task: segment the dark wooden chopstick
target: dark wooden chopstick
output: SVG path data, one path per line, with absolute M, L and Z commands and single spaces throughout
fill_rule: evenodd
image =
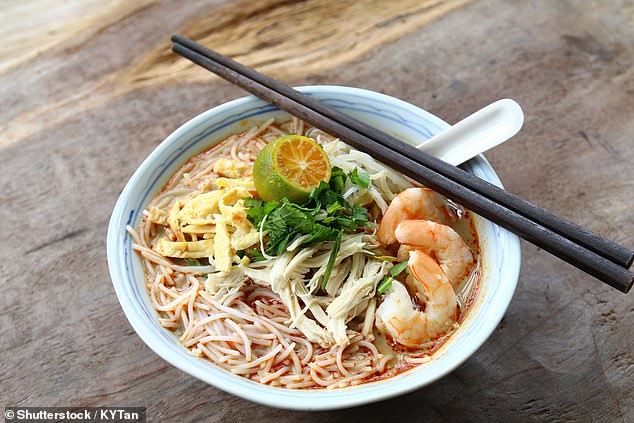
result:
M 328 114 L 321 113 L 303 102 L 303 98 L 287 96 L 251 77 L 256 72 L 240 64 L 250 72 L 244 73 L 244 69 L 237 70 L 216 59 L 222 57 L 224 62 L 229 59 L 182 37 L 174 36 L 174 51 L 261 98 L 302 119 L 342 139 L 357 149 L 371 154 L 384 163 L 415 179 L 488 219 L 508 229 L 527 240 L 557 256 L 623 292 L 628 292 L 634 281 L 634 275 L 622 266 L 600 255 L 594 251 L 506 206 L 420 163 L 414 155 L 404 148 L 407 144 L 397 140 L 395 145 L 386 145 L 373 138 L 377 133 L 388 136 L 373 128 L 367 127 L 374 132 L 372 138 L 342 123 L 340 114 L 320 104 L 319 108 L 328 112 Z M 284 90 L 296 91 L 277 82 Z M 413 147 L 413 152 L 423 153 Z M 196 46 L 195 50 L 191 48 L 192 43 Z M 443 161 L 435 160 L 446 165 Z
M 172 41 L 183 45 L 285 96 L 305 105 L 319 113 L 332 119 L 392 149 L 397 149 L 424 166 L 512 210 L 596 253 L 628 269 L 634 259 L 634 252 L 614 242 L 578 226 L 486 181 L 476 177 L 391 136 L 349 116 L 337 112 L 314 99 L 250 68 L 180 35 L 173 35 Z

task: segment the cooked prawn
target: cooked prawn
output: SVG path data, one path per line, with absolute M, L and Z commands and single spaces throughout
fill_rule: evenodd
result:
M 395 230 L 395 237 L 399 243 L 408 247 L 421 250 L 435 257 L 447 278 L 451 281 L 455 288 L 471 269 L 474 263 L 473 254 L 462 238 L 455 230 L 448 226 L 431 221 L 419 219 L 402 221 Z
M 407 189 L 398 194 L 392 201 L 386 211 L 381 221 L 377 234 L 379 241 L 386 246 L 396 242 L 395 231 L 398 225 L 403 221 L 417 218 L 431 220 L 445 224 L 448 224 L 456 220 L 456 215 L 449 207 L 444 197 L 430 189 L 426 188 L 415 187 Z
M 393 281 L 391 286 L 381 304 L 377 309 L 375 322 L 378 329 L 382 332 L 392 337 L 396 342 L 409 347 L 419 347 L 426 342 L 431 341 L 446 333 L 457 320 L 457 302 L 455 294 L 450 282 L 436 261 L 427 254 L 419 250 L 411 251 L 408 263 L 408 268 L 412 278 L 408 278 L 408 285 L 420 302 L 425 304 L 424 312 L 415 308 L 405 287 L 397 281 Z

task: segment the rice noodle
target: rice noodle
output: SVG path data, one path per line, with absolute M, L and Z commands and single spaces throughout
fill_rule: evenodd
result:
M 141 257 L 146 273 L 146 287 L 151 304 L 159 314 L 158 322 L 162 327 L 175 333 L 184 347 L 194 355 L 208 360 L 233 373 L 263 384 L 292 389 L 326 388 L 331 389 L 354 385 L 392 375 L 394 352 L 382 353 L 375 344 L 374 321 L 377 305 L 374 293 L 377 285 L 390 267 L 375 258 L 373 251 L 378 244 L 370 233 L 344 234 L 332 274 L 325 288 L 326 296 L 319 292 L 333 242 L 324 242 L 308 247 L 301 246 L 308 235 L 292 240 L 280 257 L 266 256 L 263 262 L 245 263 L 234 256 L 233 267 L 240 277 L 229 284 L 229 273 L 217 271 L 214 261 L 193 264 L 162 255 L 156 249 L 156 239 L 165 235 L 181 242 L 187 235 L 192 242 L 207 239 L 201 234 L 176 234 L 166 225 L 158 224 L 178 202 L 209 191 L 220 176 L 213 171 L 219 158 L 229 158 L 250 165 L 265 144 L 287 133 L 306 134 L 320 143 L 331 158 L 332 164 L 348 172 L 358 167 L 369 174 L 373 186 L 365 189 L 346 181 L 344 196 L 351 204 L 376 207 L 383 213 L 395 194 L 413 185 L 410 180 L 378 163 L 368 155 L 351 149 L 340 141 L 295 118 L 278 124 L 273 119 L 228 138 L 212 149 L 200 154 L 179 169 L 143 213 L 143 221 L 137 230 L 127 227 L 133 242 L 132 247 Z M 416 354 L 399 354 L 405 363 L 420 364 L 430 359 L 424 352 Z M 461 307 L 465 307 L 477 283 L 475 275 L 467 284 L 469 290 L 460 294 Z M 258 244 L 264 254 L 264 233 L 260 231 Z

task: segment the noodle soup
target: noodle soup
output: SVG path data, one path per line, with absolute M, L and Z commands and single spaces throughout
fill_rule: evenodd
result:
M 228 138 L 185 163 L 147 207 L 139 228 L 128 228 L 144 266 L 147 292 L 162 327 L 172 332 L 189 352 L 230 372 L 262 384 L 291 389 L 341 388 L 387 378 L 429 360 L 461 323 L 478 293 L 480 270 L 478 239 L 470 212 L 446 200 L 334 138 L 295 119 L 279 122 L 269 120 Z M 253 163 L 266 145 L 288 134 L 299 134 L 315 140 L 324 150 L 341 183 L 329 182 L 327 194 L 341 199 L 320 210 L 321 203 L 287 204 L 289 210 L 320 228 L 344 219 L 338 238 L 310 241 L 317 236 L 292 230 L 274 255 L 271 248 L 273 211 L 257 219 L 258 210 L 273 210 L 272 202 L 261 201 L 253 180 Z M 281 202 L 276 211 L 288 203 Z

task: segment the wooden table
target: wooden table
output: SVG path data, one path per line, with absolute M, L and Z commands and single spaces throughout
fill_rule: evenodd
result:
M 1 365 L 0 370 L 0 405 L 146 406 L 151 421 L 396 421 L 538 421 L 634 421 L 634 303 L 632 295 L 623 295 L 528 244 L 523 243 L 523 267 L 516 294 L 502 323 L 477 353 L 444 379 L 408 395 L 366 407 L 311 414 L 273 409 L 233 397 L 175 369 L 149 350 L 131 329 L 118 304 L 107 270 L 105 244 L 107 222 L 120 190 L 145 156 L 168 134 L 191 116 L 246 93 L 169 53 L 169 35 L 179 31 L 290 84 L 331 84 L 356 86 L 387 93 L 423 107 L 452 123 L 494 100 L 505 97 L 515 98 L 524 108 L 527 120 L 519 136 L 486 154 L 509 190 L 607 237 L 634 248 L 634 3 L 620 0 L 518 1 L 499 0 L 309 1 L 96 1 L 75 0 L 53 4 L 35 1 L 0 4 L 0 30 L 5 41 L 0 49 L 0 203 L 0 272 L 3 290 L 0 300 Z

